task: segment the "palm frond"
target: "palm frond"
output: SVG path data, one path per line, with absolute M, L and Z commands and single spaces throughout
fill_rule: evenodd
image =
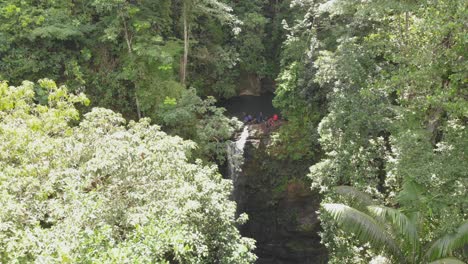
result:
M 374 219 L 370 216 L 362 212 L 348 206 L 341 204 L 324 204 L 323 207 L 338 223 L 341 228 L 346 232 L 355 234 L 362 243 L 370 242 L 376 249 L 384 249 L 399 259 L 403 259 L 403 255 L 399 249 L 396 243 L 381 225 Z
M 458 259 L 454 258 L 445 258 L 443 259 L 439 259 L 429 263 L 430 264 L 464 264 L 466 263 Z
M 346 186 L 342 185 L 344 186 L 337 186 L 333 188 L 334 191 L 339 194 L 346 197 L 350 198 L 359 208 L 359 209 L 363 209 L 368 206 L 370 205 L 374 205 L 375 203 L 371 196 L 368 194 L 361 191 L 354 187 L 350 186 Z
M 404 238 L 404 240 L 408 242 L 412 248 L 413 258 L 419 254 L 419 238 L 416 225 L 406 215 L 395 209 L 383 206 L 369 206 L 368 209 L 371 214 L 375 216 L 380 217 L 391 223 Z
M 468 221 L 466 221 L 457 229 L 455 233 L 448 234 L 439 239 L 434 242 L 424 256 L 429 260 L 433 260 L 445 257 L 452 254 L 453 251 L 462 247 L 468 244 Z

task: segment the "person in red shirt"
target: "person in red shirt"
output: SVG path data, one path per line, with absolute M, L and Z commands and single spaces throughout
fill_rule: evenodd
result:
M 268 127 L 274 127 L 276 122 L 277 122 L 279 118 L 277 114 L 274 114 L 273 117 L 269 118 L 268 121 Z

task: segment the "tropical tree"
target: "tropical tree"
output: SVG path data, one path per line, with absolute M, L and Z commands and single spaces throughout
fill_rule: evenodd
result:
M 420 213 L 415 211 L 404 214 L 401 210 L 375 204 L 369 196 L 350 186 L 340 186 L 335 188 L 336 192 L 343 195 L 353 197 L 355 208 L 344 204 L 336 203 L 327 203 L 323 204 L 324 211 L 331 215 L 331 216 L 345 232 L 353 234 L 363 243 L 370 243 L 372 248 L 378 250 L 383 250 L 392 257 L 391 258 L 400 263 L 465 263 L 454 257 L 454 252 L 468 244 L 468 221 L 463 222 L 453 233 L 447 234 L 427 242 L 421 235 L 423 220 Z
M 200 147 L 196 149 L 194 154 L 198 158 L 208 161 L 216 162 L 219 164 L 223 164 L 226 158 L 226 141 L 230 139 L 236 130 L 240 128 L 242 123 L 235 118 L 228 118 L 223 114 L 226 109 L 215 106 L 216 101 L 212 96 L 205 99 L 200 98 L 196 93 L 196 90 L 192 88 L 182 92 L 181 98 L 171 98 L 167 97 L 163 105 L 158 110 L 158 115 L 155 120 L 167 133 L 177 135 L 183 138 L 192 140 L 197 143 Z
M 239 22 L 236 18 L 232 13 L 232 8 L 220 1 L 214 0 L 181 0 L 181 16 L 183 27 L 183 35 L 184 49 L 183 56 L 181 61 L 180 74 L 180 80 L 183 86 L 186 84 L 187 70 L 189 52 L 190 34 L 191 29 L 190 26 L 191 22 L 198 16 L 204 15 L 216 17 L 221 23 L 225 23 L 235 25 Z
M 255 261 L 253 240 L 241 236 L 236 226 L 240 222 L 235 219 L 236 204 L 228 199 L 232 188 L 232 181 L 221 178 L 215 166 L 203 166 L 200 161 L 193 163 L 188 161 L 195 143 L 165 134 L 146 117 L 137 122 L 126 122 L 122 115 L 103 108 L 95 108 L 81 119 L 74 103 L 90 103 L 83 94 L 77 96 L 69 94 L 64 86 L 59 87 L 51 80 L 42 80 L 37 84 L 26 82 L 16 87 L 0 81 L 0 263 L 251 263 Z M 33 88 L 45 91 L 45 100 L 38 97 Z M 36 103 L 40 98 L 43 104 Z
M 467 197 L 467 168 L 466 150 L 468 146 L 466 123 L 467 117 L 466 72 L 466 26 L 466 1 L 451 0 L 431 1 L 389 1 L 299 0 L 294 2 L 303 9 L 300 21 L 288 24 L 290 34 L 284 54 L 289 56 L 292 62 L 284 64 L 277 92 L 277 105 L 283 110 L 290 121 L 288 126 L 310 124 L 309 129 L 318 133 L 318 142 L 323 153 L 322 159 L 311 167 L 312 187 L 324 194 L 324 203 L 340 203 L 330 190 L 335 186 L 348 185 L 370 194 L 382 204 L 399 210 L 412 219 L 408 213 L 415 209 L 425 221 L 418 224 L 424 246 L 442 235 L 452 232 L 466 219 Z M 329 250 L 329 263 L 369 263 L 373 252 L 358 244 L 335 226 L 324 214 L 322 241 Z M 405 202 L 398 196 L 408 179 L 423 188 L 424 194 L 420 200 L 412 199 Z M 324 111 L 316 122 L 312 122 L 315 104 Z M 313 142 L 314 133 L 308 133 L 303 137 Z M 303 66 L 302 57 L 310 63 L 310 67 Z M 321 94 L 321 100 L 314 101 L 309 99 Z M 303 97 L 308 98 L 304 105 L 300 103 Z

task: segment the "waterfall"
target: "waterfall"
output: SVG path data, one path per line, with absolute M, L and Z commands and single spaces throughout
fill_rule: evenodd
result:
M 236 188 L 239 177 L 242 171 L 242 166 L 244 162 L 244 149 L 249 133 L 248 126 L 246 125 L 243 130 L 237 141 L 228 143 L 227 147 L 228 175 L 231 180 L 232 178 L 234 188 L 233 194 L 234 200 L 236 197 Z

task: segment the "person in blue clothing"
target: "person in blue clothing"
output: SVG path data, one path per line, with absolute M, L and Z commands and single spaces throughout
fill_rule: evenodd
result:
M 246 123 L 248 122 L 248 116 L 244 111 L 242 114 L 243 118 L 243 122 Z
M 243 120 L 244 124 L 248 124 L 248 123 L 252 122 L 253 118 L 250 114 L 245 114 L 247 113 L 243 112 Z
M 264 122 L 265 121 L 265 117 L 264 117 L 262 112 L 259 112 L 259 113 L 256 120 L 258 124 L 259 123 L 260 124 Z
M 252 114 L 251 116 L 250 113 L 247 117 L 248 121 L 248 123 L 251 123 L 253 120 Z

